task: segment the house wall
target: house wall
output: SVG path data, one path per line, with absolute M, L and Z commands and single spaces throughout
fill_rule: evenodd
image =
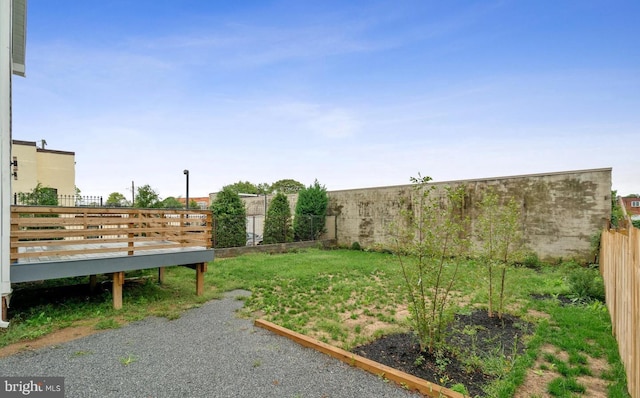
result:
M 636 198 L 622 197 L 621 199 L 625 207 L 627 213 L 632 219 L 636 219 L 640 218 L 640 206 L 632 206 L 632 204 L 636 204 L 640 202 L 640 198 Z
M 61 151 L 37 148 L 36 143 L 29 141 L 20 141 L 14 140 L 12 147 L 12 156 L 16 156 L 18 161 L 18 180 L 12 179 L 12 194 L 19 192 L 31 192 L 39 182 L 44 186 L 57 189 L 58 195 L 75 195 L 75 152 Z
M 522 209 L 521 225 L 526 246 L 543 259 L 573 258 L 583 261 L 591 261 L 591 237 L 600 232 L 606 220 L 610 220 L 611 208 L 611 168 L 506 177 L 433 183 L 436 187 L 435 194 L 442 195 L 444 186 L 465 186 L 465 211 L 472 221 L 472 230 L 478 211 L 477 207 L 488 188 L 493 188 L 503 201 L 513 197 Z M 356 241 L 363 247 L 375 245 L 390 245 L 388 232 L 392 224 L 399 220 L 400 211 L 406 208 L 412 194 L 412 187 L 408 185 L 336 191 L 329 192 L 329 215 L 336 215 L 338 245 L 349 245 Z

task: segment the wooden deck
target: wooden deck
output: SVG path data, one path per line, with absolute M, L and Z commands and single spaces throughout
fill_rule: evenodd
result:
M 101 274 L 111 274 L 113 278 L 113 299 L 115 308 L 122 308 L 122 287 L 125 271 L 155 268 L 160 268 L 159 276 L 162 281 L 165 266 L 186 265 L 196 270 L 196 293 L 201 294 L 203 290 L 203 274 L 206 270 L 206 264 L 214 258 L 211 242 L 212 212 L 201 210 L 138 209 L 28 206 L 11 206 L 11 283 Z M 3 319 L 7 312 L 3 302 Z

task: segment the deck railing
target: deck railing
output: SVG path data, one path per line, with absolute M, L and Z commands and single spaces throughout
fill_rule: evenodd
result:
M 74 258 L 68 256 L 105 255 L 132 255 L 165 249 L 188 248 L 212 248 L 212 212 L 204 210 L 116 208 L 28 206 L 11 206 L 11 262 L 27 262 L 33 259 L 40 260 L 64 258 Z
M 625 229 L 614 230 L 606 228 L 602 233 L 601 240 L 600 269 L 605 283 L 606 301 L 611 317 L 613 332 L 618 343 L 620 356 L 625 367 L 629 394 L 633 397 L 640 397 L 640 229 L 629 227 Z

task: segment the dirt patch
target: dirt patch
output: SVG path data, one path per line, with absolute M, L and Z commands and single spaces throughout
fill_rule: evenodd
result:
M 20 342 L 8 345 L 4 347 L 0 348 L 0 357 L 4 357 L 25 351 L 34 350 L 59 344 L 94 334 L 100 332 L 100 330 L 96 330 L 93 326 L 85 326 L 69 327 L 55 331 L 42 337 L 33 340 Z
M 551 381 L 561 376 L 554 368 L 551 364 L 544 359 L 545 354 L 552 354 L 556 360 L 564 362 L 569 362 L 569 354 L 551 345 L 545 345 L 540 349 L 541 355 L 527 373 L 523 382 L 514 395 L 514 398 L 527 398 L 531 397 L 550 398 L 554 397 L 548 391 L 548 386 Z M 587 366 L 593 376 L 580 376 L 576 378 L 577 382 L 585 387 L 585 392 L 580 396 L 587 398 L 600 398 L 607 397 L 607 382 L 601 378 L 602 374 L 608 371 L 609 367 L 608 362 L 604 359 L 587 356 Z
M 551 319 L 551 316 L 548 314 L 547 313 L 531 309 L 530 309 L 528 310 L 527 311 L 527 315 L 537 319 Z

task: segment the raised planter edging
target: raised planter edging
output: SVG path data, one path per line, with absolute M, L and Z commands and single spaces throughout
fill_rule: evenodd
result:
M 463 394 L 457 392 L 430 382 L 412 375 L 379 363 L 342 349 L 338 348 L 264 320 L 256 319 L 254 325 L 260 327 L 292 340 L 301 345 L 318 351 L 340 360 L 348 365 L 360 368 L 380 377 L 393 381 L 404 388 L 417 391 L 427 396 L 432 397 L 465 398 Z

